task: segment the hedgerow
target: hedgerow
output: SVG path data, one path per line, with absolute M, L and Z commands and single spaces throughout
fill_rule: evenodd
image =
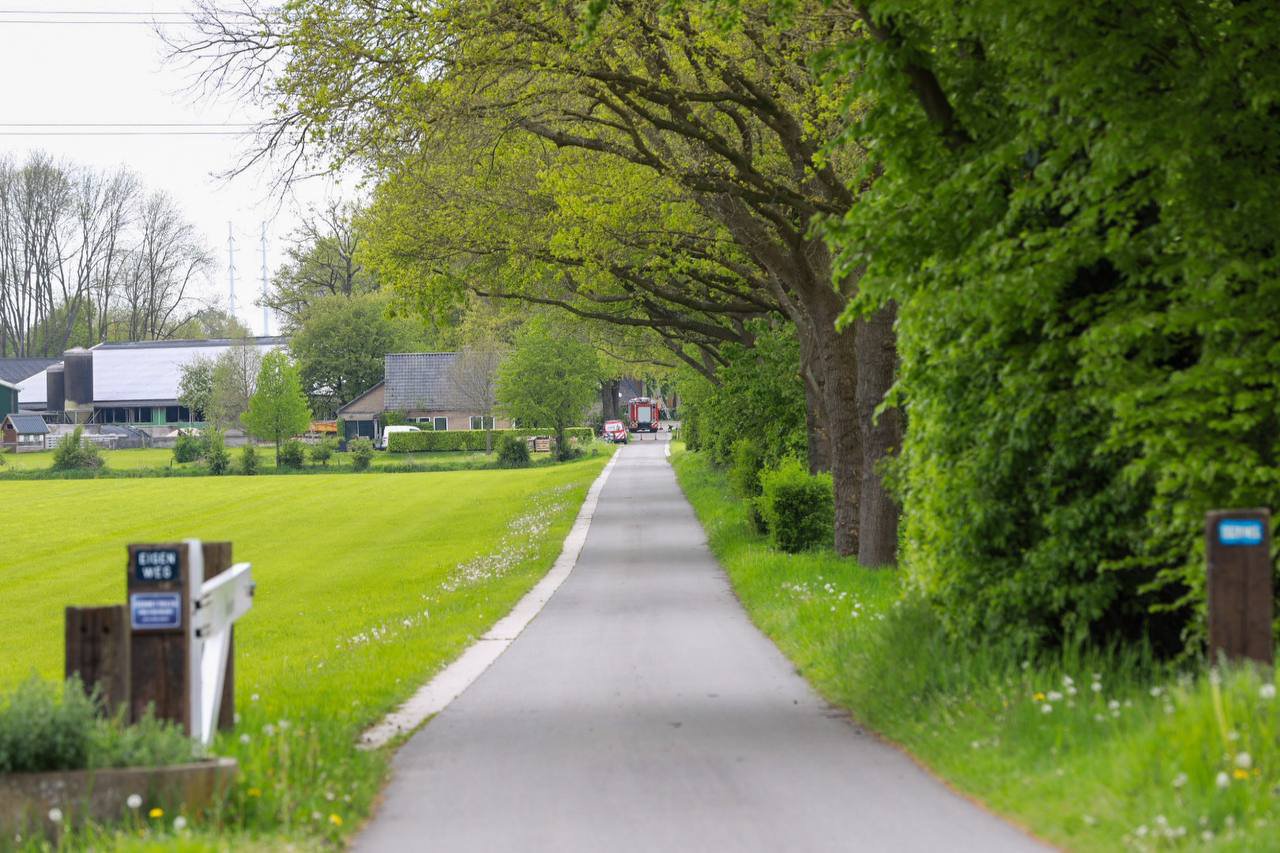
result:
M 481 451 L 486 451 L 486 430 L 459 430 L 455 431 L 392 433 L 389 438 L 388 447 L 389 452 Z M 516 430 L 491 430 L 495 444 L 505 436 L 524 437 L 547 435 L 547 430 L 520 429 Z M 591 440 L 594 431 L 588 427 L 567 429 L 568 438 L 582 441 Z

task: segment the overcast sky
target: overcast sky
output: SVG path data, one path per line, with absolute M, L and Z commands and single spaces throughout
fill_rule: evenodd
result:
M 202 287 L 201 298 L 228 306 L 227 244 L 229 222 L 234 223 L 237 314 L 255 333 L 262 333 L 262 310 L 252 304 L 262 289 L 260 229 L 266 222 L 268 272 L 282 261 L 284 244 L 306 204 L 317 204 L 334 191 L 328 182 L 312 181 L 283 201 L 270 195 L 270 176 L 259 171 L 227 179 L 218 176 L 237 164 L 246 139 L 233 135 L 190 135 L 201 129 L 177 128 L 117 128 L 87 127 L 83 124 L 127 123 L 245 123 L 256 118 L 249 108 L 231 100 L 195 101 L 183 71 L 164 62 L 165 46 L 152 27 L 153 13 L 189 9 L 187 0 L 0 0 L 0 125 L 0 155 L 22 160 L 31 150 L 43 150 L 66 161 L 111 169 L 123 165 L 138 174 L 148 190 L 161 189 L 171 194 L 204 236 L 219 262 L 212 279 Z M 59 126 L 14 127 L 43 121 Z

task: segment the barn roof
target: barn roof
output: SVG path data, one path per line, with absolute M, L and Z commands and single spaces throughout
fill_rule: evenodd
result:
M 49 429 L 43 418 L 38 415 L 20 414 L 9 414 L 5 419 L 17 433 L 26 435 L 35 434 L 43 435 L 49 433 Z
M 458 353 L 403 353 L 385 355 L 385 407 L 387 411 L 431 410 L 469 410 L 473 407 L 457 389 L 449 373 Z
M 60 359 L 52 358 L 0 358 L 0 381 L 8 383 L 19 383 L 41 372 L 51 365 L 57 363 Z

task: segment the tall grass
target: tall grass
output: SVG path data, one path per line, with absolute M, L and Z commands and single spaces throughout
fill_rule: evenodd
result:
M 1041 660 L 1020 660 L 1004 650 L 999 637 L 973 637 L 961 644 L 949 640 L 928 606 L 904 591 L 897 572 L 865 569 L 830 552 L 790 555 L 775 552 L 750 528 L 742 504 L 731 496 L 724 476 L 699 455 L 676 451 L 673 460 L 681 483 L 749 614 L 825 697 L 902 746 L 946 780 L 1053 843 L 1078 850 L 1177 849 L 1280 850 L 1280 706 L 1272 676 L 1253 667 L 1180 670 L 1153 660 L 1144 649 L 1070 649 Z

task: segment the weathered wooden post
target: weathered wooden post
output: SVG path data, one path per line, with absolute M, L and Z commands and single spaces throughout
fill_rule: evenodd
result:
M 103 709 L 109 714 L 114 714 L 130 700 L 130 640 L 125 608 L 120 605 L 87 608 L 67 607 L 65 623 L 65 677 L 78 676 L 87 691 L 98 689 Z
M 203 582 L 203 549 L 190 543 L 134 544 L 128 546 L 127 586 L 131 636 L 130 648 L 132 679 L 129 705 L 131 721 L 140 720 L 149 706 L 153 706 L 156 718 L 177 722 L 190 733 L 193 710 L 189 701 L 188 677 L 193 668 L 189 628 L 192 589 L 199 590 Z
M 1273 569 L 1271 557 L 1270 512 L 1266 509 L 1211 511 L 1206 518 L 1207 591 L 1209 650 L 1213 662 L 1222 654 L 1230 661 L 1248 660 L 1271 665 L 1274 657 L 1273 618 Z

